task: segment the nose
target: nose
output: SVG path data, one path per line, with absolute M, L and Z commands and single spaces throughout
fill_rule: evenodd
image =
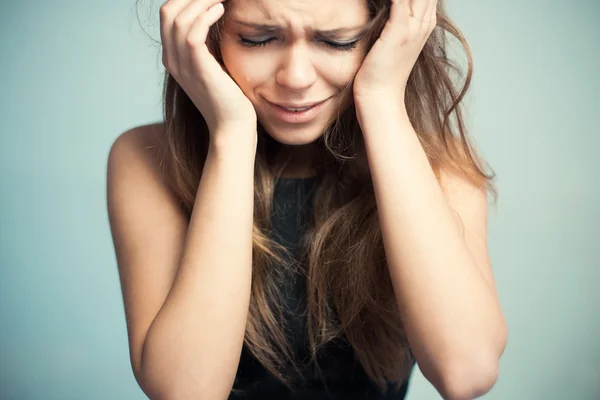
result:
M 301 91 L 306 89 L 313 85 L 317 78 L 317 73 L 307 50 L 305 46 L 298 44 L 288 48 L 281 65 L 276 75 L 276 80 L 278 84 L 292 91 Z

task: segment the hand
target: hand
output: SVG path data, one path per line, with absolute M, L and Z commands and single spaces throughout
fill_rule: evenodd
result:
M 436 25 L 437 0 L 390 0 L 391 4 L 390 16 L 380 36 L 376 41 L 367 55 L 355 77 L 354 84 L 354 96 L 357 106 L 374 98 L 380 99 L 384 97 L 394 101 L 399 100 L 404 101 L 404 94 L 408 78 L 426 42 Z
M 223 69 L 208 49 L 206 42 L 209 29 L 224 13 L 223 0 L 169 0 L 160 8 L 161 36 L 163 47 L 163 65 L 183 89 L 204 117 L 211 135 L 221 131 L 235 131 L 238 127 L 246 131 L 248 126 L 255 126 L 257 117 L 253 105 L 235 82 Z

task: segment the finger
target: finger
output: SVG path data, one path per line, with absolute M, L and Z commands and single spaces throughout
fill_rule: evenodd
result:
M 391 3 L 390 15 L 389 19 L 391 23 L 391 25 L 399 28 L 404 29 L 408 27 L 410 16 L 410 4 L 411 0 L 392 0 Z
M 175 41 L 172 32 L 173 23 L 175 18 L 186 4 L 190 2 L 190 0 L 167 0 L 160 8 L 160 31 L 163 54 L 163 65 L 167 66 L 168 65 L 174 65 L 176 57 Z
M 411 0 L 410 3 L 410 8 L 412 11 L 412 16 L 416 19 L 420 21 L 424 21 L 425 19 L 427 10 L 429 5 L 433 0 Z
M 171 5 L 171 13 L 175 14 L 175 17 L 170 16 L 166 22 L 166 29 L 171 29 L 166 31 L 171 45 L 169 60 L 174 69 L 180 68 L 178 64 L 185 61 L 187 50 L 184 50 L 189 33 L 198 17 L 207 11 L 211 7 L 224 0 L 178 0 L 179 2 Z
M 430 22 L 431 24 L 435 24 L 437 20 L 437 6 L 438 0 L 429 0 L 429 1 L 425 16 L 424 21 Z
M 188 3 L 179 13 L 175 18 L 173 26 L 173 30 L 178 49 L 182 48 L 186 41 L 190 31 L 200 16 L 217 3 L 223 0 L 193 0 Z
M 210 27 L 218 21 L 224 13 L 224 7 L 221 0 L 210 7 L 207 11 L 200 14 L 197 18 L 190 30 L 186 39 L 186 44 L 190 50 L 192 49 L 188 55 L 192 60 L 196 60 L 210 57 L 214 57 L 210 53 L 206 44 L 207 37 Z

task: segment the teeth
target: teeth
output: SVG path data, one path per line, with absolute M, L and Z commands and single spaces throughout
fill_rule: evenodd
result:
M 286 110 L 294 112 L 298 112 L 306 110 L 312 107 L 305 107 L 303 108 L 285 108 Z

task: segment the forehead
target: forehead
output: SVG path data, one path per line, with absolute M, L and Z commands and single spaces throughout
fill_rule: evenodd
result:
M 364 23 L 368 22 L 368 11 L 366 0 L 227 0 L 230 2 L 228 10 L 229 16 L 249 22 L 277 25 L 283 28 L 296 29 L 310 28 L 325 29 Z

